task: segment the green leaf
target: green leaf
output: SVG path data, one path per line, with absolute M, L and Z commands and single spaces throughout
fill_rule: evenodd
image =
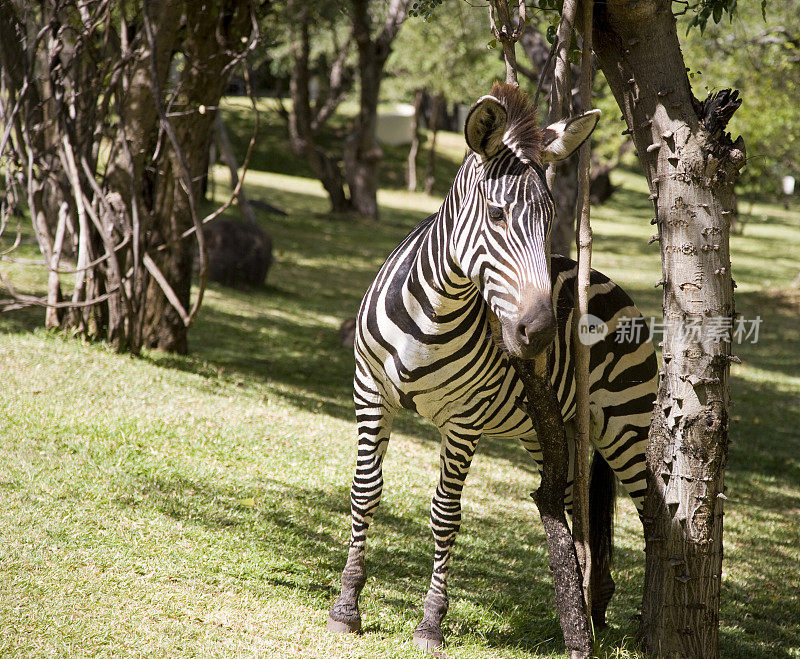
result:
M 497 44 L 497 39 L 492 38 L 487 44 L 487 49 L 492 50 L 496 48 Z

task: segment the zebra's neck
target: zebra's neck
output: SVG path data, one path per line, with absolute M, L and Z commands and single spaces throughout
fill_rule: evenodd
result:
M 431 300 L 438 307 L 437 314 L 451 314 L 464 307 L 471 307 L 479 293 L 473 282 L 463 273 L 456 259 L 454 246 L 457 218 L 463 204 L 476 184 L 480 173 L 481 162 L 472 152 L 465 157 L 452 185 L 439 210 L 436 219 L 432 224 L 416 255 L 414 266 L 412 270 L 415 280 L 424 282 Z

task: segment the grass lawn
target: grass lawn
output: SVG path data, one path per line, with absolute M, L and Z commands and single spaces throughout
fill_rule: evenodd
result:
M 362 294 L 390 249 L 426 214 L 435 211 L 441 198 L 391 189 L 381 192 L 382 220 L 376 223 L 329 216 L 321 186 L 295 170 L 283 175 L 264 171 L 277 155 L 268 153 L 248 177 L 248 194 L 286 210 L 287 216 L 259 215 L 275 243 L 276 261 L 265 289 L 242 293 L 212 285 L 191 338 L 188 358 L 149 351 L 137 359 L 39 329 L 44 314 L 29 310 L 0 315 L 0 656 L 154 656 L 421 657 L 409 640 L 419 618 L 433 558 L 427 511 L 438 470 L 438 433 L 411 414 L 399 418 L 386 461 L 384 497 L 369 540 L 367 585 L 362 596 L 363 636 L 337 636 L 324 631 L 327 611 L 337 592 L 349 534 L 348 490 L 356 455 L 351 396 L 352 354 L 336 345 L 338 323 L 355 313 Z M 757 204 L 744 234 L 732 240 L 738 308 L 745 318 L 763 318 L 758 344 L 737 347 L 744 364 L 734 366 L 721 639 L 723 657 L 800 657 L 800 436 L 800 375 L 799 292 L 787 289 L 800 266 L 800 213 Z M 531 462 L 516 443 L 483 442 L 464 494 L 464 522 L 454 555 L 446 633 L 450 658 L 563 656 L 543 533 L 529 493 L 539 482 Z M 595 266 L 626 286 L 648 316 L 660 314 L 658 245 L 648 246 L 650 207 L 642 180 L 621 171 L 616 181 L 623 186 L 608 204 L 594 210 Z M 598 639 L 599 656 L 631 656 L 643 576 L 643 543 L 632 503 L 621 498 L 617 531 L 617 594 L 610 607 L 610 629 Z M 441 168 L 451 176 L 464 148 L 456 135 L 444 135 Z M 24 290 L 42 290 L 41 274 L 3 265 Z M 22 255 L 36 255 L 29 235 Z

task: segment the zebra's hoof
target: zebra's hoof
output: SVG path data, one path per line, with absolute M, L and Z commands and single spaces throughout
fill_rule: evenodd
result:
M 345 621 L 335 619 L 333 616 L 329 616 L 326 627 L 329 631 L 336 633 L 361 633 L 361 621 L 360 616 L 351 620 Z
M 424 651 L 429 652 L 433 652 L 444 645 L 444 639 L 442 634 L 439 638 L 431 638 L 427 636 L 420 636 L 414 633 L 413 640 L 413 644 Z

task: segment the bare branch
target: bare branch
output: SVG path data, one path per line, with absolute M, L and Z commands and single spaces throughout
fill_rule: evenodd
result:
M 192 321 L 174 291 L 165 277 L 148 253 L 145 253 L 143 257 L 143 264 L 147 270 L 156 281 L 169 302 L 178 313 L 181 319 L 188 328 Z

